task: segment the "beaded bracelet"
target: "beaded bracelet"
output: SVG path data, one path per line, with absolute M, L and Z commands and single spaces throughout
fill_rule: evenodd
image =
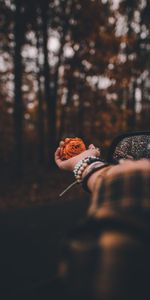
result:
M 73 171 L 75 178 L 79 184 L 80 183 L 82 182 L 82 175 L 87 166 L 94 162 L 98 162 L 99 161 L 103 162 L 104 161 L 99 158 L 100 157 L 93 156 L 89 156 L 81 160 L 76 164 L 74 169 Z
M 88 180 L 91 175 L 97 171 L 98 171 L 104 168 L 109 166 L 109 164 L 105 162 L 99 161 L 100 162 L 96 162 L 89 166 L 86 173 L 84 175 L 82 179 L 82 186 L 85 191 L 90 192 L 87 185 Z
M 104 160 L 98 157 L 93 156 L 89 156 L 79 161 L 75 166 L 74 171 L 73 169 L 74 175 L 76 180 L 71 184 L 62 192 L 60 193 L 59 197 L 61 197 L 71 188 L 76 184 L 81 183 L 83 184 L 83 188 L 87 191 L 89 191 L 87 185 L 87 181 L 91 174 L 95 172 L 98 169 L 102 168 L 107 165 Z M 90 167 L 91 163 L 93 165 L 95 165 L 94 162 L 98 164 L 99 162 L 99 167 L 97 164 L 97 167 L 95 166 L 93 171 L 91 173 L 91 167 L 89 171 L 89 167 L 87 171 L 85 174 L 83 179 L 82 176 L 84 171 L 87 167 L 88 166 Z

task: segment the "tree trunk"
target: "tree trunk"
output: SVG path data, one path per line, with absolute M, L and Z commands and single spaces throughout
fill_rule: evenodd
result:
M 51 147 L 51 151 L 50 153 L 51 159 L 53 159 L 55 148 L 56 150 L 56 145 L 58 137 L 57 135 L 56 122 L 56 112 L 57 98 L 58 86 L 59 68 L 61 63 L 61 59 L 63 47 L 61 47 L 59 54 L 58 62 L 56 71 L 52 83 L 53 81 L 53 86 L 50 91 L 50 106 L 51 116 L 50 131 L 50 135 L 52 143 Z
M 59 69 L 62 61 L 63 49 L 64 47 L 66 34 L 68 30 L 69 24 L 69 12 L 71 12 L 71 10 L 72 2 L 71 2 L 67 0 L 61 2 L 62 16 L 62 30 L 60 42 L 60 47 L 58 55 L 58 62 L 57 64 L 53 82 L 53 87 L 51 90 L 51 101 L 53 104 L 53 115 L 55 118 L 55 126 L 56 124 L 56 113 L 57 97 L 58 85 L 59 73 Z M 62 137 L 64 131 L 65 125 L 64 123 L 66 110 L 65 109 L 68 103 L 68 101 L 66 101 L 66 105 L 62 106 L 62 110 L 60 118 L 60 128 L 57 130 L 56 126 L 52 128 L 56 131 L 52 133 L 56 135 L 55 136 L 56 138 L 54 144 L 55 145 L 58 140 Z M 70 98 L 70 93 L 68 89 L 68 91 L 67 100 L 69 96 Z M 68 11 L 66 13 L 66 9 L 67 7 Z
M 130 103 L 129 104 L 129 110 L 130 114 L 128 118 L 128 125 L 130 130 L 133 130 L 135 128 L 136 122 L 136 110 L 135 103 L 136 105 L 135 96 L 136 82 L 134 78 L 134 81 L 132 85 L 132 89 L 131 98 L 129 98 Z
M 66 104 L 62 105 L 61 103 L 61 108 L 60 121 L 60 125 L 58 133 L 58 140 L 60 140 L 64 135 L 66 127 L 66 123 L 65 121 L 67 117 L 66 110 L 67 107 L 69 106 L 71 97 L 72 97 L 72 92 L 73 88 L 72 81 L 70 80 L 68 80 L 68 88 L 66 100 Z
M 41 47 L 40 42 L 40 35 L 39 37 L 40 31 L 40 16 L 37 12 L 37 29 L 36 33 L 37 43 L 37 49 L 38 53 L 37 58 L 37 65 L 38 71 L 37 75 L 38 91 L 38 104 L 39 102 L 38 109 L 38 153 L 39 163 L 43 163 L 44 161 L 44 150 L 45 146 L 44 131 L 44 119 L 43 102 L 43 97 L 41 89 L 41 66 L 39 62 L 40 48 Z
M 142 98 L 142 102 L 141 117 L 141 128 L 144 130 L 150 130 L 149 120 L 150 106 L 148 99 L 146 99 L 146 95 L 148 95 L 149 94 L 145 85 L 145 83 L 143 80 L 141 86 Z
M 14 65 L 14 76 L 15 74 L 14 85 L 15 92 L 14 101 L 14 117 L 15 139 L 15 154 L 16 172 L 18 176 L 21 176 L 23 171 L 23 112 L 22 93 L 21 89 L 22 83 L 22 67 L 21 48 L 23 40 L 24 31 L 21 14 L 21 4 L 19 0 L 16 0 L 15 25 L 14 33 L 15 37 L 15 44 Z
M 48 9 L 48 2 L 43 2 L 42 11 L 42 23 L 43 39 L 43 43 L 44 63 L 44 74 L 45 82 L 44 80 L 45 90 L 45 97 L 47 108 L 47 114 L 48 134 L 48 148 L 49 156 L 51 163 L 54 163 L 54 159 L 53 161 L 54 155 L 55 146 L 56 136 L 56 119 L 55 104 L 52 100 L 51 98 L 50 87 L 50 69 L 48 59 L 48 49 L 47 45 L 48 41 L 48 13 L 47 15 Z
M 53 80 L 53 84 L 51 89 L 50 90 L 50 94 L 51 100 L 50 98 L 51 122 L 51 127 L 50 136 L 52 136 L 53 137 L 53 141 L 52 156 L 56 148 L 56 144 L 58 139 L 60 135 L 60 132 L 57 131 L 56 124 L 56 118 L 57 118 L 56 114 L 57 96 L 58 88 L 59 70 L 62 61 L 62 57 L 65 40 L 66 33 L 68 29 L 68 18 L 66 18 L 66 8 L 68 4 L 68 1 L 64 2 L 61 3 L 62 7 L 62 18 L 64 18 L 63 24 L 62 26 L 63 30 L 62 31 L 62 35 L 60 41 L 60 47 L 58 55 L 58 61 L 55 72 Z
M 84 109 L 82 95 L 82 91 L 80 94 L 80 102 L 78 114 L 78 136 L 82 138 L 83 138 L 84 130 Z
M 127 90 L 127 96 L 128 94 L 127 103 L 127 109 L 129 114 L 127 120 L 127 125 L 129 130 L 133 130 L 135 126 L 136 115 L 135 108 L 135 93 L 136 81 L 135 76 L 131 74 L 130 80 L 130 84 L 133 77 L 132 92 L 131 94 L 130 91 L 130 86 L 126 88 Z M 129 41 L 132 36 L 132 27 L 131 27 L 133 16 L 133 11 L 131 7 L 129 7 L 128 14 L 128 35 Z M 129 63 L 129 56 L 131 52 L 131 50 L 127 42 L 126 46 L 126 50 L 127 64 Z M 133 52 L 133 49 L 132 50 Z M 133 73 L 133 70 L 132 71 Z

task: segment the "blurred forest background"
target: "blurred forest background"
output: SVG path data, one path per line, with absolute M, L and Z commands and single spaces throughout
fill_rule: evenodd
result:
M 56 198 L 58 194 L 58 186 L 61 191 L 68 182 L 68 174 L 63 176 L 59 171 L 54 169 L 54 152 L 60 139 L 75 136 L 82 137 L 87 144 L 91 142 L 98 146 L 102 143 L 104 150 L 108 147 L 114 136 L 124 131 L 137 130 L 150 130 L 149 118 L 150 106 L 150 30 L 149 23 L 150 1 L 146 0 L 13 0 L 0 0 L 0 162 L 1 186 L 0 207 L 4 208 L 29 205 L 35 203 L 42 203 Z

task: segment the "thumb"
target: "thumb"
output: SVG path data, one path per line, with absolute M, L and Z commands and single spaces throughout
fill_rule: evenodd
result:
M 95 148 L 94 144 L 90 144 L 88 148 L 89 149 L 95 149 Z

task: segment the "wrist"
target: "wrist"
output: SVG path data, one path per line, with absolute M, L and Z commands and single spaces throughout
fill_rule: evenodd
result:
M 82 185 L 83 189 L 89 192 L 90 192 L 90 190 L 88 186 L 88 182 L 93 174 L 97 172 L 98 171 L 99 171 L 98 173 L 99 175 L 101 170 L 102 170 L 102 174 L 105 168 L 108 168 L 109 164 L 103 161 L 98 161 L 100 162 L 95 162 L 88 166 L 83 173 L 82 180 Z
M 87 167 L 88 166 L 92 164 L 93 162 L 97 162 L 100 161 L 100 158 L 95 156 L 88 156 L 78 162 L 75 166 L 73 172 L 76 179 L 78 183 L 81 183 L 82 181 L 82 177 L 83 173 Z

